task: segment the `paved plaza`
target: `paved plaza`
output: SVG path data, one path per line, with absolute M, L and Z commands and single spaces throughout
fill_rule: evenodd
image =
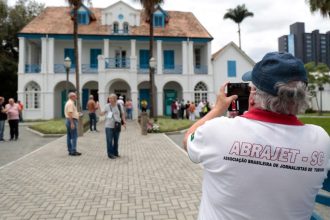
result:
M 24 157 L 0 167 L 0 220 L 27 219 L 116 219 L 135 220 L 172 219 L 193 220 L 197 219 L 201 193 L 202 170 L 199 165 L 192 163 L 180 147 L 173 143 L 180 145 L 184 133 L 172 134 L 171 139 L 163 134 L 150 134 L 142 137 L 138 123 L 129 121 L 127 129 L 121 133 L 120 142 L 120 158 L 114 160 L 108 159 L 106 155 L 105 138 L 103 124 L 99 125 L 101 132 L 88 132 L 78 139 L 78 149 L 83 155 L 79 157 L 69 157 L 66 148 L 66 135 L 49 143 Z M 328 207 L 317 204 L 316 208 L 326 219 L 330 219 L 330 211 Z M 26 134 L 16 144 L 25 142 Z
M 83 155 L 79 157 L 69 157 L 67 153 L 65 136 L 47 144 L 33 153 L 15 162 L 0 168 L 0 219 L 133 219 L 149 220 L 154 219 L 197 219 L 198 209 L 201 193 L 202 170 L 199 165 L 192 163 L 184 152 L 179 148 L 164 134 L 155 134 L 142 136 L 139 128 L 136 122 L 129 122 L 127 129 L 121 133 L 120 142 L 120 158 L 114 160 L 108 159 L 106 155 L 105 136 L 103 129 L 99 126 L 102 132 L 88 132 L 82 137 L 78 139 L 78 149 Z

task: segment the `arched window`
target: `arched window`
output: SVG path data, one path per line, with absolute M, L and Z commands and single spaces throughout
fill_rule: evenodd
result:
M 39 109 L 40 107 L 40 90 L 41 92 L 40 86 L 36 83 L 34 82 L 30 82 L 25 88 L 25 108 L 28 109 Z
M 200 83 L 197 83 L 194 89 L 195 96 L 194 100 L 195 98 L 195 103 L 197 103 L 198 104 L 201 100 L 205 100 L 206 102 L 207 98 L 207 89 L 208 91 L 206 84 L 202 82 L 198 82 Z
M 118 22 L 114 22 L 113 25 L 113 33 L 118 33 L 119 31 L 119 26 Z
M 124 22 L 123 25 L 123 32 L 127 34 L 129 31 L 129 26 L 127 22 Z

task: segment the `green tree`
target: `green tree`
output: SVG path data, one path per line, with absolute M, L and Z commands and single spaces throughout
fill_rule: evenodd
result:
M 153 20 L 153 16 L 155 9 L 155 7 L 164 2 L 163 0 L 139 0 L 144 10 L 144 13 L 146 21 L 149 21 L 149 61 L 153 54 L 154 34 Z M 153 120 L 157 121 L 157 114 L 155 106 L 156 106 L 156 102 L 155 97 L 156 99 L 154 76 L 154 72 L 155 70 L 150 67 L 149 68 L 149 77 L 150 97 L 150 115 L 155 119 Z
M 253 17 L 254 15 L 253 13 L 248 11 L 248 10 L 245 6 L 245 4 L 241 4 L 243 5 L 237 5 L 237 7 L 232 9 L 227 9 L 227 13 L 224 15 L 223 19 L 230 19 L 234 21 L 238 26 L 239 43 L 239 47 L 241 50 L 241 34 L 240 25 L 243 20 L 248 17 Z
M 5 97 L 8 100 L 9 97 L 17 98 L 16 90 L 17 92 L 17 76 L 18 54 L 18 40 L 17 35 L 19 31 L 33 19 L 42 12 L 44 8 L 44 4 L 40 4 L 33 0 L 32 1 L 26 0 L 18 0 L 14 6 L 10 7 L 2 1 L 0 1 L 0 68 L 0 77 L 2 81 L 0 88 L 0 95 Z
M 309 4 L 311 12 L 313 13 L 317 11 L 320 11 L 321 15 L 325 17 L 329 17 L 330 19 L 330 0 L 306 0 Z
M 307 70 L 308 74 L 308 81 L 309 79 L 308 89 L 313 99 L 314 98 L 315 98 L 318 110 L 320 115 L 322 115 L 322 93 L 324 89 L 324 85 L 330 83 L 330 74 L 329 69 L 327 65 L 323 63 L 319 63 L 317 64 L 314 62 L 310 62 L 306 64 L 305 65 L 305 69 Z M 317 98 L 317 90 L 319 91 L 320 95 L 320 107 Z

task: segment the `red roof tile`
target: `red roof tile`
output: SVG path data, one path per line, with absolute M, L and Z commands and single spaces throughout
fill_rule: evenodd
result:
M 70 7 L 47 7 L 42 13 L 22 29 L 20 33 L 37 34 L 72 34 L 73 30 L 73 27 L 69 13 L 70 13 Z M 167 11 L 170 19 L 164 28 L 154 28 L 154 36 L 175 37 L 211 38 L 212 37 L 191 12 Z M 97 21 L 93 21 L 88 25 L 80 25 L 78 29 L 79 34 L 94 35 L 108 35 L 112 33 L 112 27 L 108 25 L 101 25 L 101 8 L 92 8 L 91 10 L 95 15 Z M 141 11 L 141 22 L 140 26 L 130 26 L 130 35 L 145 36 L 149 36 L 149 25 L 143 18 L 143 11 Z

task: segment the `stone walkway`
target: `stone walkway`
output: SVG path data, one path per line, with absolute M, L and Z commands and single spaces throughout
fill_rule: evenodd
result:
M 78 139 L 78 150 L 83 155 L 79 157 L 69 157 L 66 148 L 66 136 L 44 146 L 35 152 L 15 162 L 0 168 L 0 219 L 121 219 L 139 219 L 143 220 L 160 219 L 197 219 L 198 209 L 201 193 L 202 170 L 199 166 L 191 162 L 183 151 L 178 148 L 163 134 L 157 134 L 142 136 L 136 122 L 130 122 L 126 130 L 122 131 L 120 139 L 120 158 L 113 160 L 108 159 L 106 155 L 105 135 L 100 125 L 101 133 L 89 132 Z

